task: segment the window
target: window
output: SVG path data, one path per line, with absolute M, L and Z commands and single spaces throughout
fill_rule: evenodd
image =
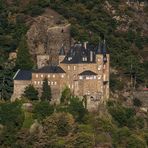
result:
M 50 78 L 50 75 L 48 75 L 48 78 Z
M 62 74 L 61 77 L 64 78 L 64 74 Z
M 55 82 L 54 85 L 57 85 L 57 82 Z
M 79 79 L 83 79 L 83 76 L 79 76 Z
M 43 81 L 41 81 L 42 86 L 43 85 Z
M 89 80 L 91 78 L 87 76 L 86 79 Z
M 40 83 L 40 81 L 38 81 L 38 86 Z
M 53 75 L 53 78 L 55 78 L 55 75 Z
M 41 78 L 43 78 L 43 74 L 42 73 Z
M 70 88 L 70 83 L 68 87 Z
M 50 81 L 48 81 L 48 85 L 50 85 Z
M 101 75 L 99 75 L 98 77 L 99 81 L 101 79 Z
M 101 70 L 101 64 L 98 68 L 98 70 Z
M 35 80 L 34 82 L 35 86 L 37 83 Z
M 74 70 L 76 70 L 76 66 L 74 66 Z
M 102 59 L 98 58 L 98 62 L 102 61 L 100 60 Z
M 36 78 L 38 78 L 38 74 L 36 74 Z
M 73 90 L 74 86 L 72 83 L 72 88 Z
M 70 70 L 70 66 L 68 66 L 68 70 Z
M 53 82 L 51 82 L 51 85 L 53 85 Z
M 96 79 L 96 76 L 94 76 L 94 79 Z

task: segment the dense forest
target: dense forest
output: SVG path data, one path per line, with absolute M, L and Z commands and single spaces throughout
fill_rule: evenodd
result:
M 63 90 L 59 105 L 50 105 L 50 101 L 52 100 L 52 96 L 50 91 L 46 91 L 48 86 L 45 79 L 45 83 L 43 85 L 43 91 L 41 101 L 38 100 L 38 95 L 37 90 L 35 90 L 33 86 L 28 86 L 26 89 L 22 98 L 25 98 L 21 101 L 17 101 L 12 103 L 8 102 L 2 103 L 0 105 L 0 144 L 2 148 L 10 147 L 13 148 L 26 148 L 26 146 L 30 148 L 40 148 L 44 147 L 51 148 L 97 148 L 104 147 L 109 148 L 113 147 L 118 148 L 118 147 L 127 148 L 146 148 L 148 144 L 148 132 L 147 128 L 148 124 L 148 118 L 147 114 L 141 113 L 139 112 L 139 108 L 141 104 L 138 99 L 133 101 L 133 107 L 126 107 L 120 103 L 115 101 L 108 101 L 105 107 L 103 104 L 99 106 L 99 111 L 89 113 L 86 108 L 85 100 L 80 101 L 78 97 L 72 95 L 72 93 L 68 87 Z
M 9 147 L 20 148 L 26 148 L 26 144 L 29 148 L 47 147 L 52 148 L 88 148 L 99 147 L 144 148 L 148 147 L 148 118 L 147 113 L 142 113 L 138 111 L 142 104 L 139 100 L 135 98 L 131 107 L 126 106 L 120 102 L 116 101 L 109 101 L 105 106 L 99 105 L 99 112 L 91 113 L 88 112 L 85 105 L 85 100 L 80 101 L 78 97 L 72 95 L 69 89 L 65 88 L 62 93 L 60 106 L 50 105 L 52 97 L 52 92 L 46 92 L 47 87 L 49 87 L 46 82 L 43 85 L 43 93 L 41 98 L 38 98 L 38 93 L 33 86 L 28 86 L 23 95 L 24 100 L 12 103 L 9 102 L 13 89 L 13 77 L 18 68 L 30 69 L 35 67 L 31 59 L 27 45 L 25 35 L 29 28 L 28 18 L 32 17 L 36 17 L 43 14 L 45 10 L 49 8 L 54 10 L 60 14 L 71 23 L 71 36 L 77 41 L 83 42 L 88 41 L 97 47 L 99 42 L 105 38 L 107 43 L 107 48 L 111 55 L 111 69 L 116 70 L 118 74 L 112 73 L 111 76 L 111 82 L 110 86 L 112 91 L 121 90 L 125 87 L 130 78 L 136 78 L 136 88 L 141 87 L 148 86 L 148 62 L 140 55 L 144 50 L 148 48 L 148 37 L 143 27 L 139 24 L 134 15 L 148 15 L 148 8 L 147 4 L 142 10 L 136 10 L 130 6 L 126 6 L 124 0 L 108 0 L 107 4 L 104 0 L 17 0 L 0 0 L 0 85 L 0 147 L 5 148 Z M 119 26 L 122 26 L 122 22 L 114 19 L 112 14 L 107 7 L 108 2 L 117 16 L 123 15 L 133 20 L 126 30 L 121 30 Z M 10 60 L 8 54 L 14 51 L 18 51 L 16 61 Z M 118 7 L 122 4 L 125 8 Z M 24 105 L 29 102 L 29 107 Z M 120 77 L 122 79 L 118 81 Z M 142 18 L 146 19 L 147 17 Z

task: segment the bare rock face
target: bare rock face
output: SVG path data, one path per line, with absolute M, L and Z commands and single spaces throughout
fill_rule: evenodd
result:
M 48 9 L 42 16 L 39 16 L 34 19 L 32 24 L 26 35 L 27 37 L 27 41 L 30 52 L 30 53 L 34 59 L 35 60 L 37 60 L 37 56 L 44 55 L 48 55 L 50 56 L 49 60 L 50 59 L 49 63 L 57 63 L 58 61 L 57 56 L 58 58 L 58 53 L 59 49 L 63 46 L 65 47 L 65 50 L 68 50 L 70 46 L 70 40 L 71 42 L 70 35 L 70 24 L 61 16 L 52 10 Z

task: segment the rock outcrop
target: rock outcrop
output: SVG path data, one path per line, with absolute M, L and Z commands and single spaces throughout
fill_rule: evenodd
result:
M 44 14 L 35 18 L 34 19 L 31 26 L 26 35 L 27 37 L 27 41 L 30 52 L 33 58 L 37 61 L 38 65 L 43 65 L 38 61 L 37 60 L 37 56 L 43 56 L 42 58 L 43 60 L 42 61 L 44 64 L 44 55 L 49 55 L 49 61 L 45 63 L 50 63 L 57 64 L 58 60 L 58 53 L 59 49 L 63 46 L 65 47 L 65 50 L 68 50 L 70 46 L 71 41 L 70 34 L 70 24 L 60 15 L 52 10 L 48 9 L 47 9 Z

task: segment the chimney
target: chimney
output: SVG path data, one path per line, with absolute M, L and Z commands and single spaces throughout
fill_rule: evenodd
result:
M 87 46 L 88 42 L 84 42 L 84 48 L 87 49 Z
M 90 62 L 93 62 L 93 51 L 90 51 Z

